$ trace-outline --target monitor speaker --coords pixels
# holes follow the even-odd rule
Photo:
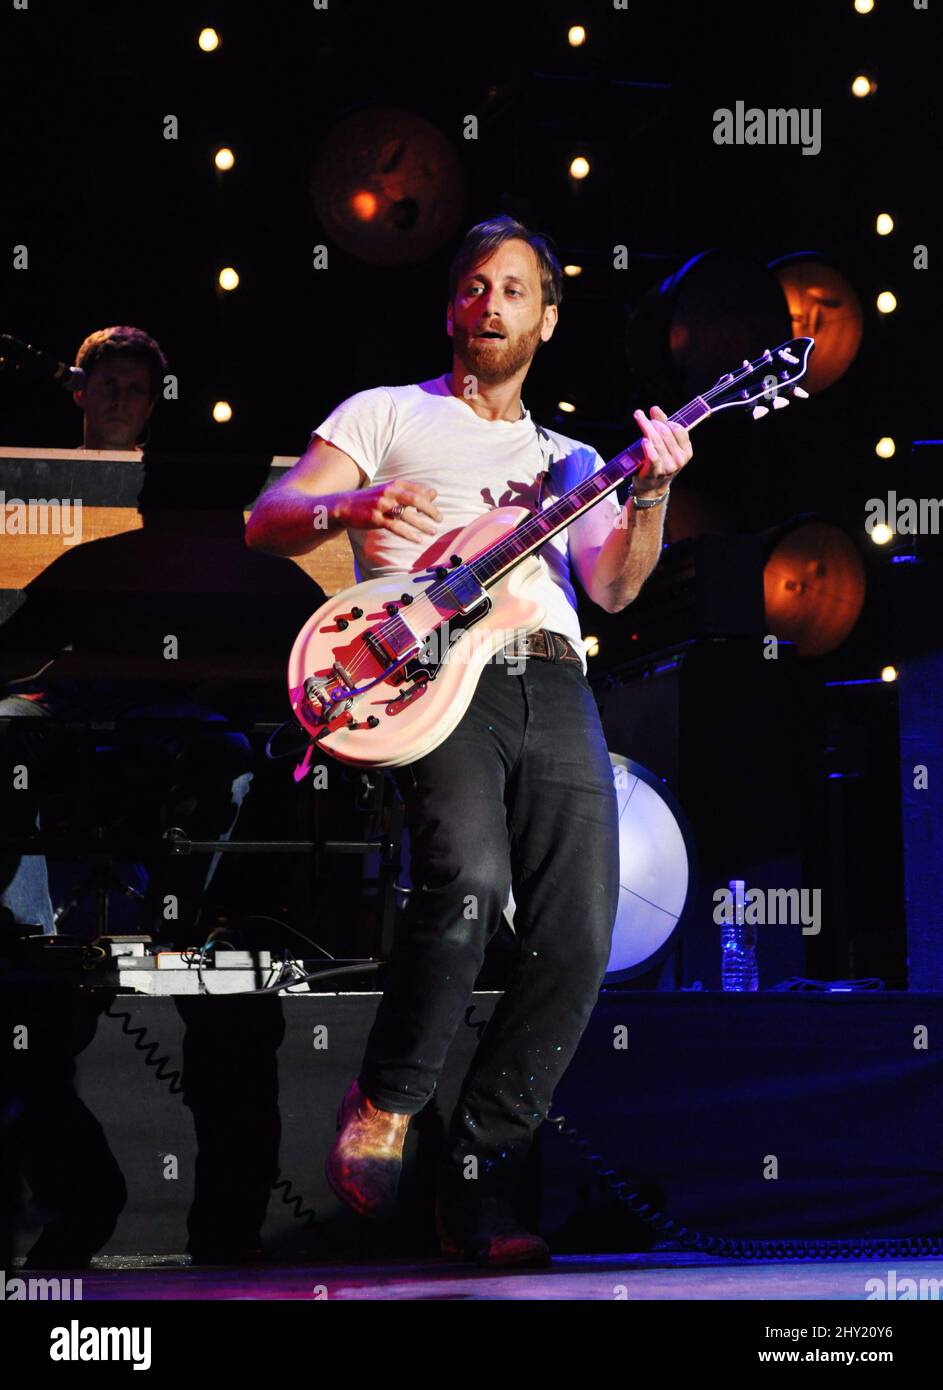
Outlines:
[[[795,648],[781,642],[776,649],[756,638],[697,640],[633,663],[616,672],[599,698],[603,725],[610,748],[639,763],[664,780],[691,825],[699,870],[697,896],[659,986],[714,989],[720,985],[720,925],[715,921],[716,891],[741,878],[749,888],[803,888],[800,832],[798,663]],[[757,930],[761,988],[803,972],[805,939],[801,924],[770,924]]]

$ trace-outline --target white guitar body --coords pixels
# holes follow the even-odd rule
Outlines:
[[[289,659],[289,692],[294,715],[314,739],[309,755],[319,746],[342,762],[367,767],[405,765],[429,753],[455,729],[471,702],[483,666],[517,636],[537,630],[545,618],[545,609],[532,595],[533,581],[545,568],[539,549],[641,467],[647,457],[641,439],[535,515],[520,507],[501,507],[478,518],[451,540],[445,540],[423,569],[385,576],[350,588],[324,603],[299,633]],[[729,373],[670,417],[688,429],[721,410],[754,406],[754,419],[768,415],[788,403],[786,395],[806,396],[796,384],[805,373],[814,339],[796,338]]]
[[[466,562],[504,537],[530,513],[522,507],[501,507],[481,516],[459,533],[421,570],[387,575],[352,587],[334,596],[314,614],[295,639],[289,662],[289,691],[293,710],[300,723],[319,738],[317,745],[341,761],[358,766],[396,766],[410,763],[428,753],[454,730],[471,702],[483,665],[516,634],[535,631],[543,621],[545,610],[527,591],[545,565],[538,555],[530,555],[490,588],[480,618],[470,609],[465,630],[449,624],[454,641],[434,659],[446,642],[433,643],[433,661],[418,664],[418,678],[404,677],[402,667],[348,704],[344,701],[326,727],[308,701],[305,683],[312,678],[323,688],[341,688],[345,683],[334,664],[352,676],[356,687],[372,682],[388,664],[365,647],[363,636],[390,623],[385,604],[396,603],[404,620],[420,642],[441,630],[443,616],[423,594],[435,581],[430,565],[448,565],[450,555],[457,554]],[[407,607],[399,605],[404,592],[414,599]]]

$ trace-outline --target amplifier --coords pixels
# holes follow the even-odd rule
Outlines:
[[[632,630],[633,655],[700,638],[763,636],[767,631],[765,616],[763,571],[769,542],[759,535],[707,534],[673,543],[665,549],[655,569],[622,620],[623,628],[627,618]]]
[[[674,974],[663,977],[663,987],[701,985],[717,989],[720,975],[719,927],[713,921],[714,892],[736,878],[762,889],[802,888],[798,749],[800,745],[799,665],[795,648],[780,642],[776,659],[766,659],[761,637],[694,641],[621,667],[598,697],[609,750],[639,762],[666,781],[690,823],[694,839],[700,887],[674,963]],[[800,928],[781,925],[758,930],[761,988],[789,976],[803,973],[804,941]]]

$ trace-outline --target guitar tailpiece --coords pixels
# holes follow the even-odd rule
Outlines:
[[[353,702],[353,696],[346,689],[339,692],[333,692],[310,676],[304,683],[305,697],[313,713],[319,722],[325,725],[338,713],[347,713]],[[341,703],[345,704],[342,711],[338,707]]]

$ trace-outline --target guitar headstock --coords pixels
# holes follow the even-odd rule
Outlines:
[[[789,397],[805,398],[809,394],[797,385],[807,371],[809,357],[816,344],[811,336],[791,339],[773,350],[769,350],[753,361],[745,360],[739,370],[723,375],[710,390],[700,396],[709,406],[712,413],[732,407],[746,407],[756,402],[752,417],[758,418],[769,413],[770,408],[781,409],[789,404]]]

